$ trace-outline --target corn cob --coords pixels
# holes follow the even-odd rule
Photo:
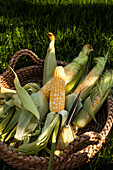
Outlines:
[[[91,91],[89,97],[88,96],[84,102],[83,108],[81,109],[75,117],[72,123],[76,126],[76,127],[81,128],[85,127],[90,121],[93,117],[95,121],[95,115],[98,111],[102,105],[109,93],[113,85],[113,70],[107,71],[109,70],[105,71],[103,75],[100,79],[99,81]]]
[[[79,53],[78,57],[77,57],[70,63],[64,67],[65,73],[65,83],[66,87],[65,88],[66,92],[66,96],[70,91],[70,89],[71,91],[73,87],[77,85],[79,81],[82,77],[84,74],[86,70],[86,66],[88,61],[88,56],[90,52],[91,51],[93,50],[91,46],[87,44],[83,47],[81,52]],[[41,92],[45,95],[47,99],[49,99],[50,93],[51,82],[52,78],[41,88]]]
[[[55,49],[54,45],[55,41],[55,36],[50,32],[48,33],[47,34],[47,35],[50,41],[49,47],[48,47],[46,56],[44,62],[43,78],[43,85],[47,83],[49,81],[53,74],[54,70],[57,65],[57,63],[55,53]]]
[[[53,78],[51,83],[50,98],[49,105],[50,103],[50,109],[51,113],[53,111],[57,112],[61,110],[64,110],[65,104],[65,74],[64,70],[62,66],[57,66],[54,71]]]
[[[45,98],[49,99],[50,95],[51,84],[52,78],[39,90],[47,97]]]
[[[88,57],[90,53],[90,51],[93,51],[93,48],[88,44],[87,44],[81,49],[83,50],[79,53],[78,57],[75,58],[71,63],[66,66],[65,67],[65,71],[66,77],[65,75],[66,88],[65,86],[66,95],[74,89],[72,88],[75,88],[80,80],[83,76],[86,71],[87,67]]]
[[[68,145],[68,144],[74,140],[76,136],[75,135],[71,125],[69,125],[67,129],[67,127],[63,127],[60,132],[60,134],[57,141],[55,151],[55,155],[59,155]]]
[[[107,60],[108,52],[105,57],[101,57],[95,58],[95,60],[97,63],[96,65],[89,73],[84,79],[78,86],[73,93],[76,94],[80,93],[78,92],[81,91],[81,95],[80,96],[83,101],[88,95],[90,91],[96,83],[101,75],[105,67],[105,65]]]

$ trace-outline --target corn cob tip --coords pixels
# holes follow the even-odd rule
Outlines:
[[[55,76],[64,80],[65,80],[65,72],[63,67],[61,66],[57,66],[54,71],[53,77],[55,74]]]
[[[89,56],[90,52],[93,51],[94,51],[91,45],[87,44],[83,46],[82,51],[82,52],[88,56]]]
[[[53,41],[55,38],[54,34],[50,32],[49,33],[48,31],[47,36],[50,41]]]
[[[94,51],[93,47],[89,44],[85,44],[87,45],[84,45],[84,47],[88,47],[90,51]]]

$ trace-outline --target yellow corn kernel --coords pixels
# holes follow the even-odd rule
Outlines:
[[[52,78],[39,90],[47,97],[45,98],[49,99],[50,95],[51,82]]]
[[[77,70],[72,69],[74,70],[66,70],[65,68],[65,82],[66,84],[71,81],[74,76],[77,72]]]
[[[81,89],[81,94],[80,96],[82,99],[83,100],[87,97],[90,91],[96,83],[101,75],[105,67],[106,62],[107,60],[107,56],[109,55],[104,56],[106,57],[101,57],[95,58],[95,62],[97,63],[96,65],[89,73],[85,78],[78,86],[75,90],[74,93],[77,94],[78,94]]]
[[[75,90],[74,93],[74,94],[78,94],[80,91],[81,89],[81,99],[83,94],[85,95],[89,89],[90,88],[93,86],[98,79],[99,76],[98,76],[96,72],[93,72],[93,74],[92,74],[92,70],[86,77],[78,86]]]
[[[65,106],[65,72],[63,67],[61,66],[57,66],[54,71],[53,78],[51,82],[50,97],[50,111],[54,111],[57,112],[61,110],[64,110]]]
[[[92,110],[96,110],[95,109],[99,104],[101,101],[102,97],[97,95],[94,100],[92,104]]]

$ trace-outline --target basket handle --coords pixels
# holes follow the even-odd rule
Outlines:
[[[9,66],[14,69],[17,61],[21,56],[26,55],[30,57],[38,64],[39,64],[39,57],[34,53],[30,50],[26,49],[21,49],[23,50],[18,51],[14,54],[9,62]],[[7,69],[9,72],[9,67]]]

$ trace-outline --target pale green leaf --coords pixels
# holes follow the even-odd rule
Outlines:
[[[39,120],[40,119],[40,115],[38,110],[31,97],[26,90],[22,87],[21,86],[18,78],[16,73],[15,73],[11,67],[10,67],[13,72],[15,76],[14,83],[19,97],[25,109],[29,111],[34,114],[37,118]]]

